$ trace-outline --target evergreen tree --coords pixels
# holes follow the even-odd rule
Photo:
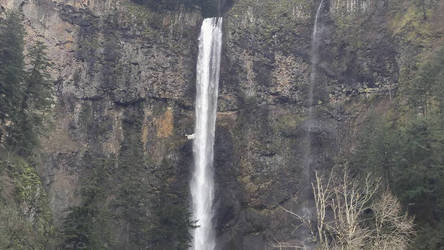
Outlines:
[[[28,109],[37,110],[41,112],[46,113],[50,111],[51,106],[53,103],[53,83],[50,78],[49,69],[51,64],[46,54],[46,46],[42,42],[38,41],[32,48],[31,46],[28,56],[30,59],[30,69],[27,71],[25,80],[26,92],[23,103],[23,108],[24,110]]]
[[[0,21],[0,138],[2,142],[8,127],[13,126],[17,119],[23,94],[24,64],[24,57],[23,53],[24,43],[24,36],[25,32],[19,15],[15,12],[11,12],[6,14],[6,19]]]
[[[46,47],[42,42],[38,41],[30,48],[28,56],[30,60],[29,69],[25,72],[23,84],[24,89],[19,108],[15,121],[15,126],[11,127],[11,132],[9,138],[9,143],[12,148],[21,154],[28,154],[38,143],[38,136],[43,132],[44,124],[44,119],[49,112],[53,103],[53,83],[50,78],[49,69],[51,64],[46,54]]]
[[[376,173],[383,177],[408,211],[416,217],[415,222],[418,226],[418,236],[412,249],[441,249],[444,245],[444,178],[444,158],[442,153],[444,149],[444,47],[441,47],[428,57],[406,71],[402,82],[400,94],[396,100],[401,104],[405,103],[410,104],[405,108],[400,105],[394,108],[392,117],[388,116],[381,120],[381,117],[372,117],[367,121],[367,126],[359,136],[359,145],[353,153],[350,165],[353,171],[368,171]]]
[[[52,104],[53,88],[49,72],[50,63],[45,51],[46,47],[42,42],[38,42],[31,47],[28,55],[29,61],[28,70],[25,70],[24,56],[23,52],[24,48],[24,38],[25,32],[20,15],[14,12],[9,12],[5,20],[0,23],[0,141],[5,144],[8,149],[23,155],[29,154],[34,146],[38,144],[38,137],[42,132],[45,115],[49,112]]]

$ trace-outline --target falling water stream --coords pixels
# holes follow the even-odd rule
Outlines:
[[[318,8],[317,8],[314,25],[312,36],[311,47],[311,64],[310,85],[308,95],[308,119],[306,137],[307,142],[307,146],[306,151],[304,157],[304,168],[307,179],[310,179],[311,168],[314,158],[312,150],[312,133],[314,128],[316,124],[316,120],[314,117],[314,107],[317,103],[314,103],[314,90],[317,83],[318,69],[317,69],[319,62],[320,33],[319,20],[322,10],[324,0],[321,0]]]
[[[312,118],[313,114],[313,96],[314,86],[316,83],[318,73],[317,71],[317,67],[319,63],[319,48],[320,44],[319,19],[324,1],[325,0],[321,0],[321,1],[317,9],[315,19],[312,36],[311,47],[311,70],[310,79],[309,102],[309,118]]]
[[[214,250],[215,246],[215,231],[213,223],[214,210],[213,209],[214,187],[213,154],[216,115],[217,107],[218,88],[222,39],[222,18],[205,18],[201,27],[201,31],[199,39],[199,52],[197,64],[197,81],[196,106],[195,110],[196,114],[195,131],[193,147],[194,161],[194,170],[191,181],[191,187],[193,219],[198,221],[198,227],[193,232],[192,250]],[[311,143],[311,132],[315,124],[313,120],[314,93],[314,86],[316,82],[317,74],[317,66],[319,62],[319,19],[324,1],[325,0],[321,0],[318,8],[316,14],[312,37],[311,52],[311,67],[310,84],[308,104],[309,107],[308,112],[309,119],[307,135],[308,137],[308,148],[305,158],[305,168],[309,177],[312,160]]]
[[[316,157],[316,153],[313,152],[313,131],[317,123],[314,114],[315,100],[314,96],[315,86],[317,85],[318,77],[318,66],[320,58],[319,50],[320,44],[320,32],[321,34],[319,18],[320,18],[322,12],[322,8],[324,4],[324,0],[321,0],[316,12],[312,36],[311,47],[311,64],[310,85],[308,93],[308,116],[305,136],[306,146],[304,154],[304,172],[307,183],[306,189],[303,193],[306,195],[305,199],[310,200],[312,196],[311,183],[312,170]],[[302,206],[301,211],[303,217],[308,220],[312,220],[314,205],[306,205],[308,204]],[[310,236],[309,232],[303,232],[301,236],[303,239],[303,249],[313,249],[314,247],[309,241]]]
[[[214,226],[212,222],[214,213],[213,208],[214,186],[213,159],[213,151],[217,105],[220,59],[222,40],[222,18],[214,18],[205,18],[202,24],[199,40],[199,51],[197,65],[197,88],[195,109],[196,115],[194,143],[193,145],[194,163],[194,170],[191,182],[192,208],[193,217],[197,222],[198,227],[193,232],[192,250],[213,250],[215,247],[215,233]]]

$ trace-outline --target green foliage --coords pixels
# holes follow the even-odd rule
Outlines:
[[[131,248],[143,248],[147,246],[151,249],[186,249],[191,238],[189,231],[192,227],[186,201],[186,187],[179,186],[175,186],[172,179],[176,174],[170,163],[166,160],[159,166],[155,166],[144,154],[142,150],[142,145],[139,135],[141,128],[139,111],[128,114],[127,121],[123,124],[125,139],[122,144],[119,159],[119,177],[122,183],[119,188],[118,205],[122,211],[122,218],[129,223],[129,238],[132,245]]]
[[[41,239],[39,239],[40,235],[34,231],[32,223],[27,220],[20,212],[19,208],[14,206],[1,204],[0,207],[0,221],[2,222],[0,226],[0,248],[5,250],[22,249],[45,249],[45,245],[40,242]]]
[[[32,150],[39,142],[38,138],[45,130],[44,122],[52,107],[53,101],[53,83],[50,79],[49,68],[52,65],[46,55],[46,47],[42,42],[38,42],[29,49],[28,57],[30,61],[29,68],[25,73],[24,81],[22,85],[24,89],[21,99],[20,108],[17,113],[14,122],[14,126],[9,127],[9,136],[7,141],[10,148],[22,155],[30,154]]]
[[[411,0],[407,1],[403,0],[395,0],[390,2],[390,7],[391,11],[390,15],[391,21],[391,28],[394,35],[400,39],[403,44],[419,47],[416,49],[421,49],[430,47],[432,43],[436,38],[437,33],[433,32],[429,18],[436,11],[440,1],[434,0]]]
[[[107,231],[106,228],[98,228],[98,226],[105,227],[104,223],[100,225],[96,219],[98,215],[97,209],[86,206],[81,206],[79,207],[73,207],[69,209],[68,214],[64,221],[63,228],[63,236],[64,240],[63,245],[63,249],[71,249],[75,250],[84,249],[92,249],[96,250],[103,249],[107,249],[105,243],[100,241],[98,235],[100,230]]]
[[[359,145],[354,153],[351,163],[354,169],[371,168],[371,172],[376,172],[379,176],[384,177],[384,179],[387,183],[391,183],[391,178],[394,165],[398,159],[396,157],[394,151],[399,145],[400,131],[393,129],[394,124],[387,118],[382,119],[376,114],[372,114],[368,120],[363,130],[359,136]]]
[[[51,246],[54,233],[51,214],[48,205],[48,201],[41,182],[33,166],[31,165],[21,157],[15,155],[2,152],[0,156],[0,189],[4,189],[0,196],[0,234],[0,249],[46,249]],[[11,193],[8,196],[8,188]]]
[[[23,92],[24,68],[24,57],[23,53],[24,43],[24,36],[25,32],[19,15],[14,12],[9,12],[5,20],[0,20],[0,127],[3,131],[7,123],[13,122],[17,119],[16,117],[19,112],[23,96]],[[0,138],[4,137],[4,132],[0,131]]]
[[[7,14],[6,20],[0,23],[0,132],[0,138],[6,142],[6,147],[11,151],[17,152],[22,155],[29,155],[35,146],[38,145],[38,136],[43,132],[45,115],[50,111],[52,104],[53,92],[53,88],[49,73],[50,62],[46,55],[46,48],[44,44],[39,42],[30,47],[28,56],[29,62],[25,69],[23,50],[24,48],[24,36],[25,32],[19,14],[12,12]]]
[[[129,238],[130,248],[137,248],[141,249],[148,245],[148,232],[150,220],[148,206],[151,195],[146,192],[148,186],[149,186],[147,173],[143,170],[149,167],[144,164],[144,156],[142,150],[142,146],[137,132],[133,129],[140,128],[140,123],[131,117],[131,123],[125,122],[124,127],[124,135],[125,139],[121,146],[119,157],[119,167],[118,174],[121,183],[117,194],[116,204],[122,212],[120,218],[128,223],[128,229],[127,233]]]
[[[354,154],[351,166],[354,171],[370,171],[378,173],[383,176],[386,182],[392,189],[409,212],[415,216],[419,228],[418,245],[416,249],[438,249],[420,247],[424,238],[441,241],[431,236],[439,233],[444,224],[444,179],[444,163],[442,155],[444,148],[443,131],[435,128],[435,124],[424,119],[410,120],[405,124],[392,125],[388,119],[370,125],[362,134],[360,145]]]
[[[64,249],[89,249],[90,239],[89,235],[91,234],[92,229],[92,225],[90,222],[94,214],[94,212],[85,207],[74,207],[69,209],[69,213],[65,219],[63,224],[64,244]]]
[[[388,115],[382,119],[376,116],[369,119],[366,127],[360,134],[359,145],[353,155],[351,165],[356,172],[364,169],[379,173],[399,198],[409,212],[415,216],[418,227],[418,236],[412,249],[440,249],[444,244],[443,238],[444,218],[444,160],[442,153],[444,149],[444,107],[443,103],[444,97],[444,48],[439,48],[434,55],[427,58],[416,66],[404,71],[401,77],[402,81],[401,90],[392,113],[397,115]]]
[[[49,69],[51,65],[50,61],[46,55],[46,51],[47,47],[42,42],[38,41],[29,49],[28,57],[30,61],[29,65],[30,67],[26,74],[25,83],[26,89],[26,93],[24,101],[24,106],[29,113],[32,109],[34,112],[38,111],[44,113],[49,112],[52,104],[53,104],[53,84],[50,78]]]
[[[81,195],[83,199],[82,205],[68,208],[68,214],[64,220],[61,234],[63,241],[61,245],[62,249],[92,249],[96,250],[103,249],[107,249],[107,244],[112,242],[110,230],[113,219],[110,214],[109,208],[107,207],[105,202],[107,193],[106,192],[109,183],[108,179],[110,175],[110,167],[113,166],[113,160],[99,155],[93,155],[86,153],[83,159],[82,165],[85,166],[88,173],[84,173],[89,177],[81,182]]]
[[[411,109],[421,113],[425,117],[437,115],[444,118],[444,72],[444,47],[440,47],[430,58],[425,58],[425,60],[415,65],[417,70],[412,70],[410,75],[406,76],[405,82],[405,86],[403,86],[403,90]]]
[[[149,230],[151,249],[155,250],[170,249],[174,250],[187,249],[190,247],[190,242],[192,237],[190,233],[191,229],[195,228],[195,222],[190,220],[191,215],[186,206],[186,189],[174,186],[167,181],[168,176],[172,176],[171,169],[166,161],[162,165],[163,172],[160,177],[163,181],[160,186],[151,207],[153,215],[153,220],[151,221]]]
[[[386,182],[396,194],[407,210],[416,217],[417,231],[417,237],[411,249],[441,249],[444,245],[444,166],[444,158],[442,154],[444,150],[444,47],[440,41],[440,33],[435,30],[433,23],[435,18],[439,21],[439,1],[432,0],[428,1],[418,0],[403,1],[395,0],[390,3],[390,27],[393,34],[403,47],[405,51],[400,54],[402,58],[399,80],[399,91],[393,107],[383,119],[379,116],[370,118],[359,136],[359,145],[353,155],[352,165],[354,170],[361,171],[366,168],[383,176]]]
[[[173,167],[166,159],[159,167],[144,153],[140,137],[142,110],[137,106],[128,109],[122,125],[123,129],[123,141],[118,155],[105,156],[94,152],[85,152],[81,164],[83,173],[80,182],[82,203],[78,206],[70,208],[63,224],[63,242],[60,247],[65,249],[187,249],[191,238],[190,231],[192,225],[187,205],[187,187],[178,185],[172,179],[176,174]],[[80,114],[87,124],[93,119],[93,107],[86,105]],[[90,125],[86,125],[89,129],[94,130]]]
[[[5,20],[0,20],[0,150],[0,176],[2,181],[0,185],[2,192],[0,199],[0,249],[46,249],[52,245],[53,231],[51,215],[46,194],[35,168],[35,163],[31,153],[38,144],[38,138],[44,131],[44,124],[45,116],[50,110],[52,103],[52,83],[48,72],[50,64],[45,52],[45,46],[39,42],[29,48],[29,53],[27,57],[29,64],[25,66],[24,45],[24,38],[25,32],[20,14],[13,12],[8,12]]]

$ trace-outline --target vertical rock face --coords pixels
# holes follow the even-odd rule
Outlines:
[[[197,38],[201,20],[200,11],[183,8],[173,11],[155,11],[130,1],[93,1],[89,0],[59,1],[42,0],[20,1],[0,1],[4,9],[17,9],[23,13],[28,44],[41,39],[48,47],[48,54],[54,65],[51,72],[55,83],[57,101],[54,110],[54,121],[47,137],[42,138],[42,163],[38,169],[47,190],[56,225],[61,230],[65,227],[67,216],[73,213],[71,208],[94,209],[94,219],[86,219],[86,224],[95,225],[91,233],[102,247],[114,249],[137,249],[141,246],[149,247],[149,243],[138,241],[150,237],[141,235],[152,229],[150,222],[164,215],[158,215],[159,194],[167,189],[185,193],[178,198],[186,208],[188,184],[188,169],[192,162],[191,144],[184,135],[192,133],[194,121],[195,63],[197,55]]]
[[[57,225],[62,226],[70,208],[87,205],[89,197],[102,203],[92,205],[115,216],[104,224],[111,231],[100,235],[99,240],[110,249],[134,249],[146,243],[136,241],[146,228],[134,222],[137,212],[125,210],[130,202],[149,219],[156,216],[153,207],[164,184],[168,190],[188,190],[189,170],[192,163],[191,142],[184,136],[193,132],[194,122],[195,72],[198,33],[202,18],[199,10],[182,6],[173,10],[151,9],[127,0],[0,0],[3,9],[19,9],[24,15],[28,41],[43,40],[48,46],[48,54],[54,64],[52,75],[55,81],[57,94],[53,125],[47,138],[43,138],[41,174],[49,194],[50,203]],[[294,228],[299,222],[281,210],[280,206],[296,210],[311,200],[300,192],[310,184],[303,173],[303,155],[308,143],[306,133],[311,132],[312,154],[316,155],[316,169],[330,168],[337,153],[348,149],[347,138],[354,132],[356,111],[366,106],[356,99],[374,92],[385,96],[397,83],[396,51],[386,29],[384,9],[371,1],[325,1],[319,68],[319,84],[314,93],[316,121],[308,132],[308,92],[310,84],[310,58],[312,26],[318,2],[306,0],[239,0],[224,2],[224,6],[234,6],[225,15],[219,101],[216,129],[215,159],[217,228],[218,249],[270,249],[279,242],[298,238]],[[90,185],[93,180],[100,189],[91,193]],[[188,199],[187,194],[182,193],[183,200]]]
[[[301,222],[283,211],[280,206],[295,211],[302,211],[304,207],[310,207],[310,198],[303,191],[311,188],[304,172],[304,153],[310,145],[313,171],[332,168],[336,155],[349,149],[348,140],[357,126],[353,123],[357,110],[365,107],[363,99],[371,91],[383,97],[397,81],[396,51],[386,28],[383,8],[375,5],[357,8],[363,4],[352,5],[357,1],[326,1],[321,11],[319,38],[318,76],[313,88],[313,117],[309,118],[310,103],[311,43],[314,20],[319,1],[252,1],[244,0],[237,2],[226,16],[224,59],[222,63],[221,84],[215,158],[216,174],[219,178],[218,207],[219,248],[224,249],[272,249],[281,242],[289,242],[296,245],[301,243],[291,240],[300,239],[301,231],[296,229]],[[227,175],[236,176],[230,179]]]

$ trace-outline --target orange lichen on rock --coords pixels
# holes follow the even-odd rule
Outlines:
[[[173,121],[173,113],[171,108],[168,108],[160,117],[156,119],[157,135],[157,137],[161,138],[165,138],[171,136],[173,133],[174,124]]]

